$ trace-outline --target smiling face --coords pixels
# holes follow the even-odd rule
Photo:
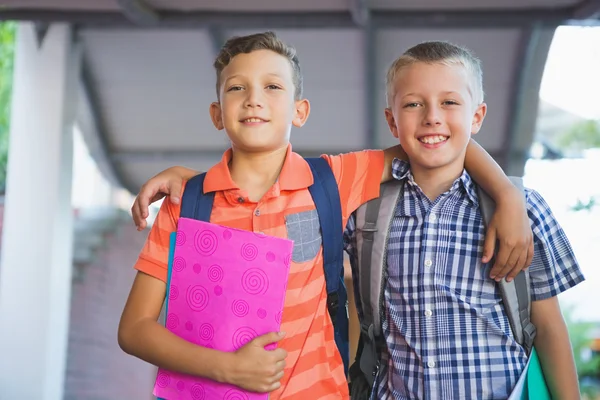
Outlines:
[[[307,100],[295,100],[295,89],[292,68],[288,59],[270,50],[256,50],[251,52],[236,55],[220,74],[219,102],[212,103],[210,109],[211,117],[217,129],[225,129],[234,149],[249,152],[260,152],[276,150],[288,145],[292,125],[299,127],[305,123],[309,113],[309,104]]]
[[[467,145],[471,135],[478,132],[485,116],[486,104],[475,104],[469,84],[470,78],[465,68],[459,64],[450,64],[416,62],[401,68],[396,75],[390,108],[386,109],[386,118],[390,129],[408,155],[413,172],[437,170],[452,171],[453,174],[460,174],[464,166],[464,159]]]

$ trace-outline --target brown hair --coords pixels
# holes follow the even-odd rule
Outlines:
[[[470,77],[471,85],[470,91],[474,101],[477,105],[482,103],[484,96],[482,80],[482,70],[480,60],[469,50],[463,47],[442,41],[430,41],[421,43],[409,49],[393,62],[387,72],[386,87],[386,98],[388,107],[392,106],[395,93],[394,85],[398,72],[404,67],[420,62],[430,64],[439,63],[445,65],[460,65],[465,68]]]
[[[220,82],[220,76],[223,70],[231,61],[236,56],[243,53],[247,54],[257,50],[270,50],[287,58],[292,68],[292,76],[295,89],[295,99],[298,100],[302,98],[303,82],[301,71],[295,48],[288,45],[278,38],[274,32],[268,31],[266,32],[249,35],[230,38],[222,47],[213,64],[216,71],[216,86],[217,98],[219,98]]]

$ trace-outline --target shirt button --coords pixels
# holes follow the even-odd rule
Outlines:
[[[424,261],[424,263],[426,267],[431,267],[433,263],[432,264],[432,260],[428,259]]]
[[[428,361],[427,366],[430,368],[434,368],[436,364],[434,361]]]
[[[429,221],[433,223],[436,222],[437,218],[435,214],[430,214],[429,219]]]
[[[431,317],[433,313],[432,312],[431,310],[426,310],[424,314],[425,314],[426,317]]]
[[[258,209],[256,209],[254,214],[256,215],[254,216],[260,216],[260,210]]]
[[[237,200],[239,203],[243,203],[244,202],[244,198],[240,196],[240,198],[239,196]]]

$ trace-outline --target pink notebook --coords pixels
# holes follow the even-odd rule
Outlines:
[[[168,289],[166,327],[172,332],[195,344],[224,351],[234,351],[259,335],[279,331],[293,246],[292,241],[185,218],[180,218],[178,224],[173,257],[170,263]],[[234,386],[222,384],[210,380],[159,369],[153,393],[160,398],[168,400],[207,400],[212,399],[235,400],[266,400],[269,395],[248,392]]]

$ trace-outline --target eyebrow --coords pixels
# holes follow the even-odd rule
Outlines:
[[[223,82],[225,83],[232,79],[241,77],[243,75],[239,74],[235,74],[235,75],[230,76]],[[284,79],[280,74],[274,73],[267,73],[266,75],[268,76],[275,77],[280,79]]]
[[[454,91],[446,91],[441,93],[444,95],[448,95],[455,94],[461,96],[460,92]],[[406,94],[402,96],[402,98],[410,96],[420,96],[419,94],[411,92],[411,93]],[[470,94],[470,91],[469,92]]]

